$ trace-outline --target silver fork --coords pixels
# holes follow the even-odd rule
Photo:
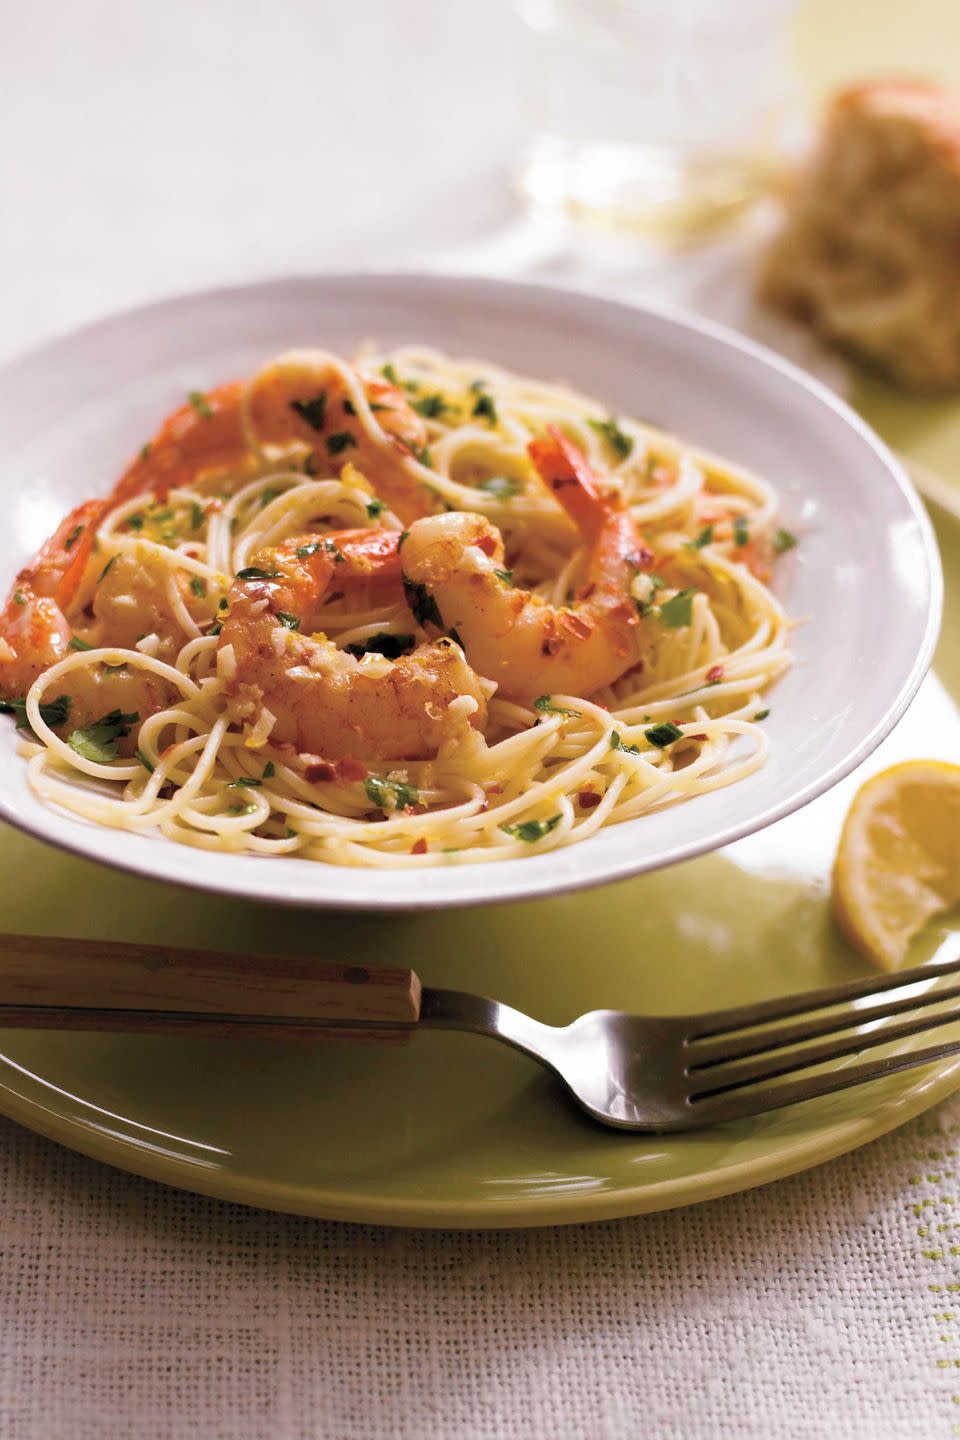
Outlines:
[[[499,1039],[535,1059],[558,1076],[579,1106],[595,1121],[619,1129],[663,1133],[691,1130],[766,1112],[960,1054],[960,1040],[792,1078],[805,1071],[960,1020],[960,1007],[929,1014],[931,1008],[960,999],[960,986],[940,987],[931,983],[941,976],[960,973],[960,959],[745,1006],[686,1016],[641,1016],[613,1010],[590,1011],[564,1027],[550,1027],[498,1002],[456,991],[424,988],[418,1025],[471,1031]],[[922,984],[923,993],[885,1000],[885,993]],[[900,1014],[911,1017],[899,1024],[883,1024]]]
[[[330,965],[303,958],[266,958],[113,943],[0,935],[0,1027],[14,1026],[288,1036],[337,1032],[341,1038],[405,1040],[422,1029],[449,1029],[483,1034],[512,1046],[555,1073],[589,1117],[619,1129],[664,1133],[688,1130],[758,1114],[960,1054],[960,1040],[824,1070],[845,1057],[895,1043],[960,1018],[960,985],[935,985],[941,977],[960,973],[960,959],[727,1010],[686,1016],[648,1017],[610,1010],[589,1011],[564,1027],[549,1026],[494,1000],[455,990],[422,987],[414,972],[392,968]]]

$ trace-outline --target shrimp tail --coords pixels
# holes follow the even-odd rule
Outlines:
[[[545,436],[536,437],[527,447],[530,458],[541,477],[575,524],[585,542],[592,546],[603,545],[608,555],[598,555],[590,569],[603,569],[609,576],[609,567],[603,561],[616,556],[627,557],[633,572],[650,569],[654,562],[654,553],[638,534],[634,523],[625,510],[618,510],[612,499],[604,494],[599,478],[578,446],[556,425],[549,425]]]

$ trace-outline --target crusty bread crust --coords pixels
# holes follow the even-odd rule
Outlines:
[[[789,201],[785,223],[766,254],[759,281],[760,295],[770,303],[808,322],[826,339],[879,367],[903,385],[927,391],[960,388],[960,97],[919,82],[893,81],[858,85],[837,96],[829,110],[820,144]]]

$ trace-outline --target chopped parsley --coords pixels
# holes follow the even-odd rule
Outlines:
[[[634,439],[624,433],[615,417],[611,415],[604,420],[589,419],[588,424],[594,431],[602,437],[620,460],[626,460],[632,452],[634,447]]]
[[[254,813],[257,807],[252,801],[245,803],[235,804],[228,807],[227,813],[236,816]]]
[[[419,803],[419,793],[416,787],[405,782],[391,780],[383,777],[371,776],[364,781],[364,787],[368,796],[373,804],[385,810],[400,810]]]
[[[45,724],[54,729],[64,725],[69,718],[71,707],[71,698],[64,694],[49,702],[41,702],[39,709],[40,716]],[[26,702],[24,697],[10,700],[0,699],[0,713],[7,713],[15,715],[18,728],[29,728],[29,723],[26,716]]]
[[[397,551],[399,551],[409,536],[410,532],[409,530],[403,530],[400,534],[397,543]]]
[[[552,698],[548,695],[542,695],[533,702],[533,709],[542,714],[555,714],[570,718],[580,718],[581,712],[575,710],[554,705]]]
[[[411,402],[412,408],[424,418],[433,419],[439,418],[449,407],[444,395],[440,392],[433,392]]]
[[[244,788],[242,787],[259,788],[262,784],[262,780],[258,778],[243,776],[226,783],[225,788]]]
[[[260,500],[260,505],[261,509],[266,507],[269,503],[283,493],[282,489],[274,487],[269,487],[261,493]]]
[[[684,732],[672,722],[668,721],[651,727],[645,730],[644,734],[649,743],[657,748],[664,749],[682,737]]]
[[[155,768],[154,766],[138,747],[134,753],[136,758],[140,763],[149,773],[153,773]]]
[[[428,447],[424,447],[420,450],[413,448],[414,457],[423,465],[428,468],[433,468],[433,463],[432,456]]]
[[[96,583],[101,583],[119,556],[115,553],[107,562],[100,574]]]
[[[265,765],[262,773],[263,779],[273,778],[275,775],[275,766],[272,761],[268,761]]]
[[[610,733],[610,746],[611,750],[637,755],[641,753],[638,746],[624,743],[621,736],[618,731],[615,730]]]
[[[377,498],[367,502],[366,508],[368,518],[375,519],[379,517],[386,508],[385,502]]]
[[[129,529],[134,531],[138,531],[142,529],[145,522],[145,518],[143,514],[138,512],[127,517],[126,523]]]
[[[343,407],[344,413],[350,416],[355,417],[357,413],[356,409],[349,397],[345,397],[343,401]]]
[[[734,544],[741,549],[749,543],[749,524],[746,516],[742,515],[738,515],[734,518],[733,525],[733,534]]]
[[[71,639],[69,643],[69,648],[78,651],[89,651],[95,647],[80,637],[75,635]]]
[[[504,824],[500,826],[501,830],[519,840],[529,843],[538,841],[551,831],[560,823],[562,816],[558,814],[546,820],[528,820],[513,824]]]
[[[475,393],[480,393],[488,387],[488,381],[483,378],[478,378],[470,383],[468,388]]]
[[[149,442],[143,445],[139,453],[139,457],[143,462],[149,459],[151,454],[152,448],[151,444]]]
[[[494,426],[498,424],[498,416],[493,396],[480,392],[471,412],[473,417],[486,419]]]
[[[795,547],[798,542],[796,537],[793,533],[786,529],[781,527],[775,533],[773,539],[774,548],[777,554],[785,553]]]
[[[290,408],[318,433],[324,429],[326,417],[327,394],[325,390],[321,390],[312,399],[291,401]]]
[[[329,455],[334,456],[351,447],[356,448],[357,444],[356,439],[352,433],[345,431],[332,434],[326,438],[326,446]]]
[[[199,598],[205,598],[207,594],[207,587],[206,583],[201,577],[194,575],[189,582],[192,593]]]
[[[696,588],[690,588],[679,592],[668,600],[663,602],[659,608],[661,621],[666,628],[671,629],[681,628],[690,625],[692,618],[693,599],[696,593]]]
[[[492,476],[481,482],[477,487],[498,499],[504,501],[511,499],[522,492],[524,487],[521,481],[511,476]]]
[[[297,631],[300,627],[300,617],[288,612],[278,611],[276,617],[280,624],[292,631]]]
[[[701,529],[697,536],[687,543],[689,548],[696,550],[700,550],[712,543],[714,535],[714,528],[712,524],[708,524]]]
[[[297,548],[295,552],[297,558],[304,559],[321,552],[331,555],[336,563],[341,563],[345,561],[346,557],[338,548],[333,540],[325,537],[308,543]]]
[[[205,516],[205,512],[203,507],[198,501],[191,501],[190,510],[192,530],[196,531],[202,526]]]
[[[222,624],[218,619],[208,629],[205,633],[207,636],[214,637],[219,635],[222,630]]]
[[[412,582],[404,575],[403,580],[404,594],[415,620],[422,626],[432,624],[442,631],[446,629],[435,599],[426,586],[418,582]]]
[[[237,578],[245,580],[262,580],[283,578],[283,572],[277,570],[267,571],[255,566],[245,567],[237,572]]]
[[[347,652],[356,657],[369,653],[377,653],[391,660],[395,660],[413,648],[416,638],[411,634],[397,634],[381,631],[371,636],[363,642],[350,644],[345,647]]]
[[[761,721],[769,717],[771,713],[770,708],[766,708],[759,711],[752,717],[754,721]]]
[[[381,373],[388,382],[397,387],[401,386],[401,382],[393,364],[389,362],[381,366]]]
[[[513,571],[509,569],[503,569],[495,568],[493,573],[505,584],[513,588]]]
[[[213,416],[213,411],[205,396],[201,391],[190,391],[188,398],[190,404],[198,415],[202,418],[209,418]]]
[[[118,755],[118,740],[130,734],[130,727],[139,721],[139,712],[122,713],[119,709],[115,709],[88,726],[72,731],[67,738],[67,743],[81,756],[95,763],[107,763],[116,759]]]
[[[76,526],[69,536],[67,536],[64,542],[65,549],[69,551],[79,538],[85,527],[81,524]]]
[[[13,601],[17,606],[22,607],[26,605],[26,598],[20,590],[16,590],[13,595]]]

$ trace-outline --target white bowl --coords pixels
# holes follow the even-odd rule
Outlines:
[[[75,502],[107,491],[127,458],[189,390],[247,374],[280,349],[315,344],[350,353],[360,341],[429,343],[456,356],[482,357],[532,376],[564,379],[622,414],[649,418],[774,480],[787,522],[804,537],[785,568],[781,594],[791,614],[808,622],[794,633],[795,667],[771,691],[770,758],[760,771],[738,784],[601,832],[581,844],[525,859],[402,872],[341,868],[304,860],[235,857],[92,825],[47,809],[30,792],[11,724],[0,724],[0,815],[40,838],[120,868],[187,885],[283,903],[368,910],[411,909],[522,899],[612,881],[692,857],[760,829],[811,800],[856,767],[894,726],[915,692],[934,652],[943,585],[937,551],[926,514],[899,465],[861,420],[821,385],[760,347],[713,325],[553,288],[472,278],[359,274],[291,279],[180,297],[111,318],[45,346],[0,368],[0,471],[7,516],[0,538],[0,584],[2,588]]]

